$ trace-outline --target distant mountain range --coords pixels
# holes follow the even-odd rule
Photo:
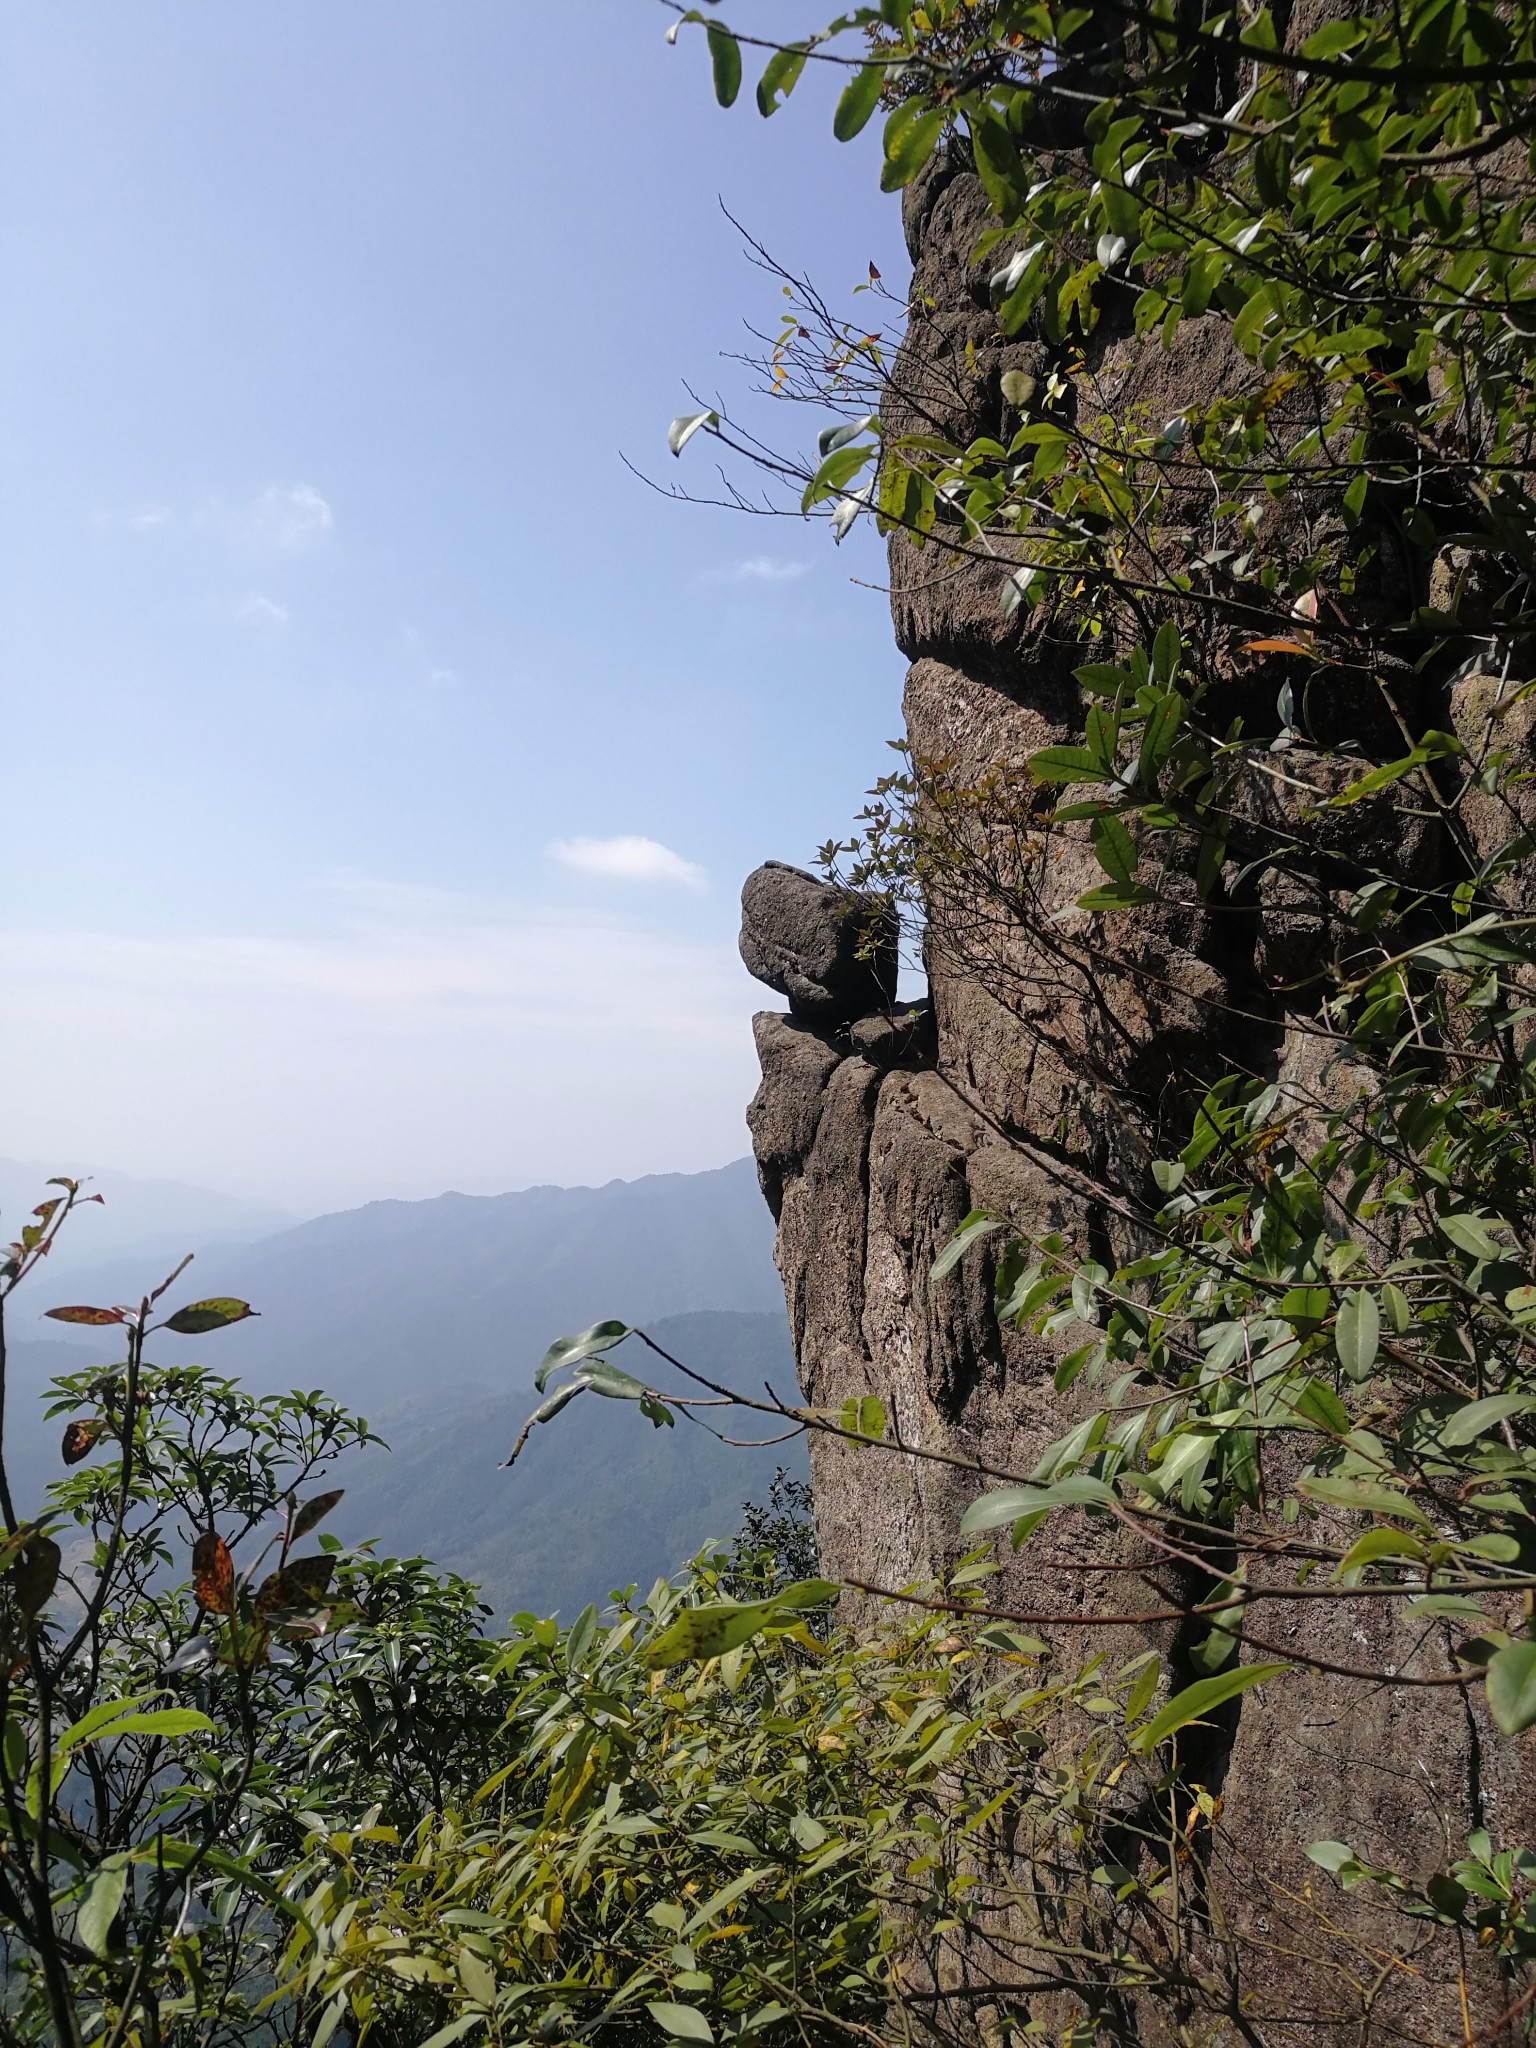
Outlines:
[[[90,1191],[104,1198],[80,1208],[58,1241],[48,1263],[52,1277],[121,1259],[146,1268],[174,1260],[191,1248],[225,1242],[250,1242],[294,1225],[297,1217],[278,1208],[172,1180],[144,1180],[119,1172],[82,1167],[78,1162],[52,1163],[0,1159],[0,1240],[15,1240],[38,1204],[55,1192],[46,1183],[59,1175],[86,1180]]]
[[[794,1397],[793,1363],[772,1246],[773,1227],[749,1160],[710,1173],[657,1176],[595,1188],[539,1188],[508,1195],[378,1203],[304,1223],[253,1243],[208,1245],[165,1300],[166,1308],[213,1293],[251,1300],[261,1317],[201,1339],[161,1336],[151,1350],[156,1361],[209,1364],[259,1390],[319,1388],[370,1419],[392,1449],[359,1454],[344,1477],[349,1496],[331,1526],[350,1541],[373,1537],[390,1554],[423,1554],[482,1583],[496,1609],[571,1610],[619,1585],[675,1569],[705,1538],[733,1535],[745,1499],[763,1497],[777,1463],[804,1476],[801,1445],[749,1452],[722,1446],[699,1427],[652,1430],[632,1406],[587,1395],[532,1439],[513,1471],[497,1469],[536,1399],[532,1373],[550,1341],[610,1315],[642,1325],[685,1361]],[[137,1299],[175,1259],[133,1255],[89,1269],[44,1270],[12,1302],[8,1446],[14,1486],[29,1501],[60,1470],[57,1423],[43,1428],[36,1394],[51,1376],[121,1355],[111,1334],[40,1321],[41,1310],[68,1301],[105,1305]],[[649,1355],[630,1370],[655,1378]]]

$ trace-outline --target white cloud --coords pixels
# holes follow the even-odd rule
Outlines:
[[[257,536],[268,545],[287,552],[305,551],[323,542],[334,529],[334,517],[330,505],[317,489],[305,482],[285,487],[272,484],[261,494],[251,509],[251,522]]]
[[[170,524],[173,516],[170,508],[159,504],[146,504],[127,515],[126,523],[132,530],[147,531],[158,529]]]
[[[310,893],[303,936],[214,932],[187,936],[11,930],[0,934],[7,970],[0,992],[0,1061],[30,1077],[5,1132],[9,1149],[28,1156],[126,1161],[136,1173],[240,1186],[303,1209],[456,1186],[579,1182],[721,1164],[746,1149],[741,1115],[757,1078],[748,1018],[760,999],[725,933],[708,942],[680,938],[647,921],[533,908],[338,875]]]
[[[764,555],[744,559],[727,568],[711,572],[709,580],[733,584],[752,583],[776,583],[794,580],[805,573],[807,565],[801,562],[783,561]]]
[[[699,890],[706,885],[705,871],[659,842],[643,836],[621,835],[608,838],[577,837],[552,842],[546,850],[551,858],[578,872],[633,882],[676,884]]]
[[[245,597],[236,609],[235,618],[237,623],[259,631],[274,631],[286,627],[290,620],[290,612],[286,606],[259,593],[251,593]]]

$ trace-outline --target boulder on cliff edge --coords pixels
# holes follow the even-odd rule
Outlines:
[[[893,908],[874,897],[845,891],[784,863],[769,861],[754,871],[743,886],[740,954],[750,973],[788,999],[792,1014],[815,1028],[833,1028],[891,1007],[897,986],[899,925]]]

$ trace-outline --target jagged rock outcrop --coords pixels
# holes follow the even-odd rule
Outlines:
[[[749,877],[743,888],[740,952],[749,973],[786,997],[794,1016],[813,1025],[835,1028],[884,1008],[894,1001],[898,964],[898,929],[890,907],[871,898],[852,895],[785,863],[769,860]]]
[[[1405,834],[1392,804],[1356,806],[1309,870],[1261,857],[1305,804],[1335,787],[1341,764],[1294,749],[1282,775],[1256,771],[1236,802],[1259,871],[1244,919],[1154,905],[1117,919],[1092,956],[1041,934],[1080,935],[1070,906],[1090,881],[1090,850],[1069,846],[1036,884],[1042,917],[1028,928],[998,926],[965,892],[934,883],[925,942],[931,1010],[903,1021],[849,985],[830,933],[788,965],[780,951],[781,905],[802,903],[771,866],[750,882],[743,958],[792,1004],[755,1020],[763,1082],[748,1114],[807,1399],[823,1409],[865,1392],[879,1395],[905,1443],[1026,1472],[1073,1421],[1072,1401],[1053,1390],[1054,1348],[996,1324],[984,1256],[933,1280],[931,1265],[967,1211],[986,1207],[1037,1236],[1055,1228],[1125,1257],[1136,1240],[1116,1191],[1142,1187],[1160,1135],[1177,1126],[1211,1056],[1212,1015],[1222,1017],[1223,1045],[1318,1109],[1350,1099],[1360,1078],[1311,1027],[1299,985],[1327,957],[1343,891],[1363,856],[1411,882],[1432,882],[1444,857],[1439,824],[1426,818]],[[1358,1899],[1328,1901],[1335,1935],[1320,1940],[1307,1840],[1335,1836],[1389,1867],[1429,1869],[1478,1824],[1531,1840],[1531,1793],[1474,1695],[1386,1686],[1370,1691],[1324,1669],[1248,1693],[1212,1745],[1202,1776],[1226,1800],[1210,1913],[1248,1938],[1240,2029],[1201,2037],[1277,2047],[1463,2039],[1463,1988],[1485,2016],[1504,2004],[1494,1967],[1428,1938],[1410,1960],[1403,1926]],[[898,537],[890,551],[895,638],[910,662],[903,712],[912,749],[972,781],[1081,730],[1082,708],[1069,672],[1082,655],[1026,613],[1000,618],[995,566],[944,570]],[[961,442],[1003,426],[1003,373],[1046,367],[1044,342],[1003,339],[970,254],[988,213],[976,178],[942,157],[906,196],[918,317],[896,369],[897,402]],[[934,1577],[963,1553],[959,1519],[982,1483],[955,1466],[914,1455],[873,1458],[821,1438],[811,1448],[818,1528],[828,1570],[876,1588]],[[1207,399],[1234,367],[1222,322],[1186,320],[1169,352],[1105,322],[1086,346],[1079,403],[1167,417]],[[1020,1559],[997,1581],[1000,1605],[1097,1616],[1163,1604],[1115,1533],[1083,1523],[1067,1570]],[[1292,1607],[1269,1625],[1277,1642],[1343,1668],[1405,1659],[1383,1602],[1337,1600],[1326,1613]],[[1456,701],[1459,717],[1482,717],[1487,679],[1469,678]],[[1158,1643],[1176,1672],[1184,1644],[1166,1627],[1119,1639]],[[1374,740],[1365,708],[1339,703],[1336,717],[1357,717],[1366,752]],[[1145,2041],[1174,2039],[1149,2015]]]

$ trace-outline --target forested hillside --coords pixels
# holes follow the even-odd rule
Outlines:
[[[749,1159],[705,1174],[653,1176],[598,1188],[542,1187],[488,1198],[453,1194],[418,1202],[388,1201],[317,1218],[248,1246],[179,1247],[199,1253],[165,1299],[172,1305],[213,1292],[249,1299],[259,1314],[222,1338],[219,1364],[258,1389],[316,1386],[374,1418],[399,1403],[475,1385],[525,1388],[551,1336],[589,1323],[618,1305],[635,1322],[711,1309],[771,1314],[782,1310],[782,1294],[772,1262],[772,1227]],[[165,1275],[136,1258],[69,1274],[69,1295],[92,1300],[133,1300]],[[105,1360],[111,1342],[83,1329],[71,1333]],[[63,1334],[63,1326],[34,1321],[22,1334]],[[52,1283],[40,1274],[39,1297]]]
[[[772,1454],[731,1451],[699,1427],[634,1432],[632,1415],[595,1403],[583,1429],[544,1433],[513,1471],[499,1469],[536,1400],[532,1374],[553,1335],[594,1322],[617,1298],[671,1350],[702,1369],[774,1382],[787,1400],[795,1398],[794,1367],[778,1280],[771,1261],[771,1225],[749,1160],[712,1173],[653,1177],[598,1189],[540,1188],[498,1197],[384,1203],[311,1221],[255,1245],[206,1247],[166,1298],[169,1308],[215,1289],[253,1301],[257,1316],[191,1349],[256,1392],[314,1388],[363,1414],[383,1441],[349,1454],[338,1477],[348,1497],[330,1525],[352,1541],[374,1540],[390,1555],[420,1554],[477,1582],[500,1615],[521,1607],[569,1616],[618,1585],[669,1573],[708,1538],[734,1535],[745,1498],[764,1494],[778,1462],[803,1477],[804,1447],[795,1442]],[[51,1334],[10,1343],[7,1460],[14,1487],[27,1499],[66,1469],[36,1394],[56,1375],[81,1369],[82,1355],[111,1364],[122,1348],[114,1334],[39,1318],[34,1327]],[[100,1269],[66,1267],[62,1294],[48,1265],[36,1275],[34,1301],[134,1299],[169,1269],[137,1257]]]

